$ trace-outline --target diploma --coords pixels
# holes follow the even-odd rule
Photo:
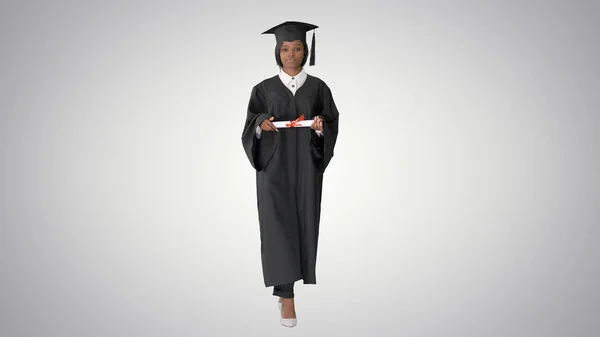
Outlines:
[[[304,120],[304,115],[299,116],[296,120],[288,121],[276,121],[272,122],[273,125],[278,128],[283,128],[304,127],[310,127],[314,121],[312,120]]]
[[[296,121],[298,122],[292,121],[278,121],[272,122],[273,125],[278,128],[302,127],[309,127],[313,124],[313,120],[305,120],[303,121]]]

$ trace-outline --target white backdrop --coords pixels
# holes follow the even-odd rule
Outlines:
[[[113,336],[279,336],[283,333],[299,336],[597,336],[600,330],[599,260],[600,184],[599,47],[600,7],[593,1],[431,2],[383,2],[311,1],[293,2],[200,1],[154,2],[110,1],[8,1],[0,7],[0,336]],[[240,138],[252,86],[278,72],[273,53],[275,38],[260,32],[289,19],[317,24],[316,66],[305,69],[330,85],[340,113],[340,132],[335,155],[325,175],[316,285],[296,284],[297,328],[282,331],[275,299],[262,280],[254,172],[245,156]]]

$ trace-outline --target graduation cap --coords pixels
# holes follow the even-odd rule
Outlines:
[[[315,34],[314,29],[318,28],[318,26],[312,24],[294,21],[287,21],[261,33],[264,34],[274,34],[276,38],[277,46],[280,47],[283,43],[283,41],[291,42],[292,41],[299,40],[303,42],[305,46],[307,46],[306,39],[306,33],[311,30],[313,30],[312,42],[310,50],[310,61],[309,65],[315,65]]]

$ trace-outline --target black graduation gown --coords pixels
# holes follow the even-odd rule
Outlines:
[[[304,284],[316,284],[315,272],[321,207],[321,198],[323,175],[334,154],[334,149],[338,132],[338,112],[330,90],[323,80],[309,75],[302,86],[293,95],[277,75],[265,80],[253,87],[248,107],[246,120],[241,138],[245,152],[256,173],[257,185],[257,201],[260,232],[262,265],[265,287],[289,283],[302,279]],[[255,133],[257,125],[274,115],[274,121],[287,121],[294,120],[303,114],[306,119],[312,119],[318,115],[323,117],[324,121],[323,125],[324,135],[320,137],[310,127],[280,128],[279,132],[271,131],[262,131],[261,138],[257,139]]]

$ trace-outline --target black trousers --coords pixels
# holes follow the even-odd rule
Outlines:
[[[273,293],[274,296],[278,296],[284,298],[294,298],[294,293],[293,289],[294,285],[294,282],[286,284],[274,286]]]

